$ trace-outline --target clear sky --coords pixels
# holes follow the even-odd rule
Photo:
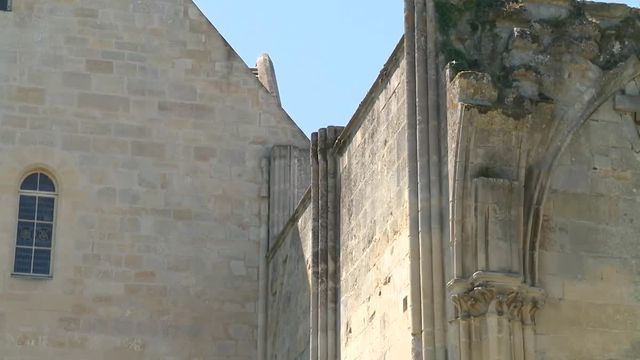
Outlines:
[[[283,106],[290,115],[307,134],[327,125],[344,125],[348,122],[374,81],[403,33],[403,0],[331,0],[315,1],[293,0],[195,0],[196,3],[248,65],[254,66],[257,58],[263,52],[268,52],[274,63]],[[609,2],[621,2],[640,8],[640,0],[618,0]]]

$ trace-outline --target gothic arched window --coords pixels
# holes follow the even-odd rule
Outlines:
[[[51,277],[51,262],[53,245],[56,202],[57,193],[55,184],[52,178],[43,172],[33,172],[24,178],[20,186],[19,195],[18,220],[17,229],[14,268],[14,274],[18,275],[39,276]]]

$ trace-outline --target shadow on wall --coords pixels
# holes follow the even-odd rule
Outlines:
[[[310,249],[311,232],[305,228],[306,223],[310,225],[310,217],[304,216],[310,213],[310,206],[306,212],[295,226],[289,231],[287,236],[279,247],[274,247],[275,252],[270,255],[269,260],[268,321],[267,329],[268,343],[268,359],[309,359],[310,303],[310,276],[308,272],[307,261],[310,257],[309,251],[305,255],[305,249]]]

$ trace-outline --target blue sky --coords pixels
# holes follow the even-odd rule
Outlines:
[[[269,53],[275,65],[283,107],[307,134],[327,125],[346,125],[369,89],[403,33],[403,0],[325,0],[321,1],[281,0],[194,0],[197,4],[248,65],[253,66],[258,56],[264,52]],[[610,1],[619,2],[640,8],[640,0]]]

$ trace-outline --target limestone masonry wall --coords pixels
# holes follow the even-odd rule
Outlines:
[[[0,360],[245,360],[338,359],[349,360],[429,358],[459,360],[637,359],[640,352],[640,195],[640,10],[573,0],[407,1],[407,48],[400,43],[347,127],[322,128],[308,139],[190,0],[14,0],[12,12],[0,11],[0,206]],[[59,185],[52,279],[13,276],[19,184],[34,169],[50,174]],[[417,225],[409,238],[409,188],[415,192]],[[416,279],[410,284],[409,244],[415,246]],[[419,170],[408,180],[410,152]],[[417,99],[407,99],[410,85],[416,85]]]
[[[442,38],[439,46],[447,63],[447,111],[451,238],[454,272],[446,287],[455,306],[448,330],[450,341],[448,354],[454,359],[635,359],[640,351],[639,310],[637,267],[639,251],[637,239],[638,187],[640,139],[638,130],[640,61],[640,12],[627,6],[563,0],[537,1],[443,2],[437,11]]]
[[[537,320],[537,350],[539,359],[636,359],[640,351],[640,284],[638,278],[640,259],[640,246],[638,242],[640,203],[637,192],[640,188],[640,160],[637,129],[632,114],[615,111],[613,97],[601,106],[576,135],[561,158],[555,172],[548,201],[540,249],[540,281],[548,296],[547,301]],[[638,95],[640,79],[628,83],[624,92],[630,95]]]
[[[256,359],[258,275],[258,248],[267,224],[267,213],[261,210],[260,190],[267,179],[260,164],[275,144],[308,147],[308,140],[190,0],[135,1],[131,0],[14,0],[12,12],[0,12],[0,203],[0,291],[0,360],[32,359],[154,359]],[[19,181],[27,171],[40,167],[50,172],[60,184],[52,279],[42,280],[12,277]]]
[[[302,213],[294,226],[286,231],[285,236],[278,248],[269,258],[269,274],[270,278],[268,298],[268,346],[269,350],[268,359],[309,359],[310,321],[310,281],[311,277],[312,209],[308,200],[300,206]]]
[[[361,108],[343,134],[348,140],[343,146],[339,162],[340,180],[340,313],[341,358],[347,360],[384,358],[393,359],[408,359],[410,347],[409,312],[407,306],[409,290],[408,229],[406,154],[405,70],[401,53],[396,53],[385,68],[385,76],[377,83]]]

